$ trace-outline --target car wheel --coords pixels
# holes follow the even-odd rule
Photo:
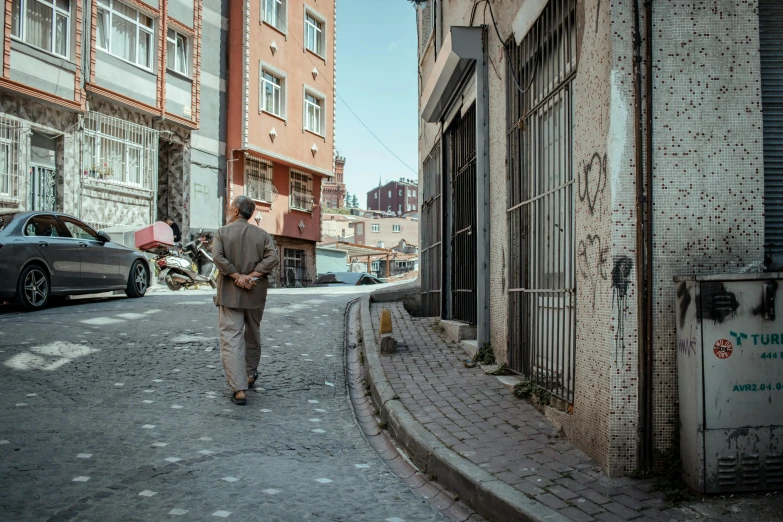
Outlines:
[[[45,269],[39,265],[34,264],[28,266],[23,269],[18,282],[17,293],[17,299],[23,308],[30,311],[39,310],[45,307],[50,297],[50,283],[48,275]]]
[[[138,260],[132,265],[125,292],[128,297],[135,298],[143,297],[145,294],[149,286],[149,276],[148,271],[143,262]]]

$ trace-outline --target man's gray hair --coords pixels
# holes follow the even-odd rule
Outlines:
[[[242,195],[235,198],[233,206],[238,209],[240,215],[245,219],[250,219],[255,211],[256,206],[254,201],[250,197]]]

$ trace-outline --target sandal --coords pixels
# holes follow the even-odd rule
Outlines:
[[[239,405],[246,405],[247,401],[245,397],[241,398],[237,398],[236,396],[238,392],[234,392],[233,394],[232,392],[231,400],[234,404]]]
[[[255,383],[258,379],[259,375],[257,371],[256,371],[253,376],[248,378],[248,386],[249,388],[253,388]]]

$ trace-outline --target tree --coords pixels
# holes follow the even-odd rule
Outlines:
[[[346,191],[345,198],[345,207],[347,208],[351,208],[352,201],[350,193]]]
[[[359,208],[359,202],[358,198],[355,193],[352,198],[352,207],[350,208]]]

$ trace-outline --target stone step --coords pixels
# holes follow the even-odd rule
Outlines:
[[[477,340],[464,340],[460,341],[460,345],[463,349],[469,356],[472,360],[476,354],[478,349],[477,344]]]
[[[447,320],[442,320],[441,325],[443,326],[446,337],[454,342],[459,342],[463,340],[467,340],[476,339],[476,327],[455,321]]]
[[[518,378],[511,376],[495,376],[509,391],[513,392],[515,385],[521,382]]]

